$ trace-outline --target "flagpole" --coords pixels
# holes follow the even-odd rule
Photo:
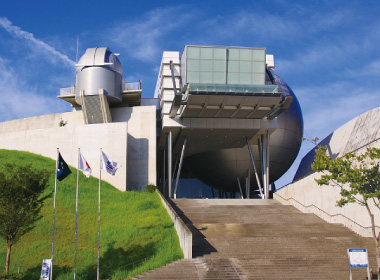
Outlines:
[[[78,148],[78,161],[77,176],[76,195],[76,215],[75,234],[75,242],[74,261],[74,280],[76,279],[76,274],[77,256],[77,241],[78,223],[78,197],[79,191],[79,177],[80,159],[80,148]]]
[[[101,279],[100,278],[99,272],[100,262],[100,257],[99,259],[100,253],[100,201],[101,195],[100,197],[101,191],[101,179],[102,161],[102,150],[100,147],[100,167],[99,172],[100,170],[99,177],[99,187],[98,206],[98,235],[97,254],[97,280]]]
[[[55,183],[54,192],[53,211],[53,223],[52,242],[52,250],[51,263],[50,280],[52,280],[53,269],[53,265],[54,247],[55,229],[55,222],[56,204],[56,199],[57,181],[57,176],[58,164],[59,152],[59,148],[57,148],[56,166],[55,171]]]

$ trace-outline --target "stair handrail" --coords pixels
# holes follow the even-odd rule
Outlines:
[[[280,197],[282,199],[286,201],[292,200],[299,204],[305,208],[309,208],[313,207],[317,209],[321,212],[322,212],[331,218],[335,217],[336,216],[340,216],[353,223],[363,229],[371,229],[371,226],[364,226],[358,223],[350,218],[346,216],[341,213],[331,214],[320,208],[314,204],[306,205],[305,205],[299,201],[292,197],[286,198],[285,198],[277,193],[277,192],[273,194],[276,195]],[[380,229],[380,227],[379,226],[375,226],[375,228]]]

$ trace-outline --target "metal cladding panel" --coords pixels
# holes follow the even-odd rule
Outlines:
[[[77,73],[82,71],[88,67],[97,66],[101,66],[113,71],[123,74],[122,67],[120,62],[116,55],[111,52],[108,48],[88,48],[85,53],[80,59],[76,67]]]
[[[122,77],[118,72],[115,72],[103,67],[90,67],[84,69],[77,74],[76,91],[76,100],[80,95],[80,91],[84,90],[84,95],[98,95],[100,89],[104,89],[105,93],[109,102],[120,102],[122,99],[121,95]]]
[[[85,53],[80,59],[78,63],[78,65],[93,66],[94,64],[94,59],[96,51],[97,48],[88,48]],[[81,66],[77,66],[77,70],[78,72],[81,68]]]
[[[100,97],[99,95],[97,96],[87,96],[83,99],[85,99],[86,107],[85,105],[86,111],[88,125],[89,124],[104,123],[100,102]]]

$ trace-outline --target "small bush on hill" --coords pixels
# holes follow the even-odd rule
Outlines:
[[[150,193],[154,193],[155,192],[157,187],[156,186],[152,184],[149,184],[145,186],[145,188],[146,192]]]

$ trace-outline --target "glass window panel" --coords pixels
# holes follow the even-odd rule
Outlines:
[[[251,74],[249,73],[240,73],[240,84],[251,84]]]
[[[197,47],[187,47],[187,58],[190,59],[199,59],[200,56],[199,55],[200,49]]]
[[[263,62],[252,62],[252,72],[255,73],[264,73],[265,71],[265,63]]]
[[[239,62],[237,61],[229,61],[228,64],[228,72],[239,72]]]
[[[199,83],[199,72],[187,72],[187,83]]]
[[[201,59],[212,59],[213,57],[213,49],[211,48],[200,48],[200,51]]]
[[[189,59],[187,61],[187,71],[199,71],[199,60]]]
[[[227,83],[230,84],[238,84],[239,82],[239,77],[238,73],[228,73],[227,79]]]
[[[252,68],[252,64],[251,66],[252,63],[249,61],[240,61],[240,72],[250,73]]]
[[[240,60],[251,60],[252,58],[252,50],[250,49],[240,49]]]
[[[200,63],[200,71],[212,71],[213,69],[213,61],[211,60],[201,60]]]
[[[213,76],[212,74],[214,73],[210,72],[201,72],[200,75],[200,82],[203,83],[212,83],[213,81],[212,76]]]
[[[214,71],[221,71],[225,72],[226,68],[226,64],[224,60],[214,60],[213,63],[214,64],[213,67]]]
[[[222,48],[215,48],[214,51],[214,59],[218,59],[225,60],[226,58],[226,49]]]
[[[252,60],[257,61],[265,61],[265,50],[253,50],[252,59]]]
[[[262,85],[265,84],[264,77],[264,75],[262,74],[252,74],[252,84],[258,84]]]
[[[214,72],[213,83],[216,84],[225,84],[225,76],[226,78],[225,72]]]
[[[239,60],[239,49],[228,49],[228,60]]]

